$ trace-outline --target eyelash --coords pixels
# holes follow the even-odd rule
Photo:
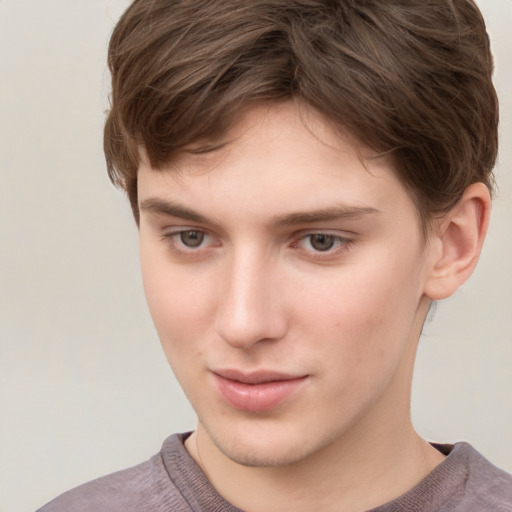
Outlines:
[[[203,248],[202,245],[203,241],[201,241],[201,245],[195,248],[186,246],[181,240],[180,242],[180,237],[187,233],[196,233],[201,234],[204,238],[211,237],[206,230],[192,228],[187,229],[180,229],[176,231],[172,231],[166,232],[162,234],[162,240],[172,249],[179,253],[190,255],[196,253]]]
[[[206,248],[203,246],[204,240],[214,237],[205,230],[192,228],[188,229],[182,229],[166,232],[162,234],[162,240],[173,250],[180,254],[191,256],[199,255],[199,251]],[[309,253],[313,254],[315,258],[327,258],[339,255],[349,250],[355,242],[353,239],[331,233],[322,231],[314,231],[316,232],[303,233],[296,237],[290,245],[293,248],[300,249],[302,243],[309,243],[311,248],[311,237],[323,235],[332,239],[335,248],[328,248],[324,251],[312,248],[308,249],[302,248]],[[187,233],[197,233],[204,237],[204,238],[197,247],[190,247],[185,245],[179,238]],[[215,246],[220,246],[220,244],[212,244]]]
[[[313,248],[305,250],[311,251],[315,256],[313,257],[326,257],[326,258],[339,255],[347,251],[355,242],[353,239],[327,232],[319,231],[311,233],[304,234],[292,243],[292,247],[297,248],[303,243],[307,243],[312,248],[312,238],[314,237],[323,236],[331,239],[335,247],[330,247],[323,251]]]

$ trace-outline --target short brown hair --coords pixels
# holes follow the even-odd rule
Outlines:
[[[114,183],[127,190],[137,222],[137,172],[140,146],[144,147],[153,167],[159,168],[197,141],[213,141],[226,132],[242,108],[260,100],[275,101],[297,98],[319,110],[336,126],[340,126],[376,152],[392,154],[397,174],[410,192],[423,222],[454,207],[468,185],[482,181],[492,190],[492,174],[497,152],[498,102],[491,79],[493,63],[483,17],[472,0],[150,0],[135,0],[122,16],[111,37],[108,58],[112,79],[111,109],[106,122],[104,144],[109,175]]]

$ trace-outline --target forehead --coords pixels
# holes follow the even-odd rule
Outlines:
[[[244,112],[218,145],[217,149],[201,152],[201,144],[190,148],[162,169],[154,170],[143,156],[139,171],[139,203],[148,198],[170,198],[193,205],[199,209],[221,214],[224,210],[229,211],[231,206],[247,212],[255,218],[267,215],[280,216],[295,211],[304,211],[341,205],[379,210],[400,210],[415,211],[408,194],[396,176],[390,159],[377,157],[347,134],[336,130],[323,116],[314,110],[298,103],[289,101],[281,104],[261,104]]]
[[[228,160],[233,161],[238,157],[247,158],[257,154],[262,162],[274,151],[280,153],[283,161],[294,158],[298,161],[306,155],[308,160],[333,158],[338,160],[343,152],[348,156],[357,156],[362,162],[375,156],[370,150],[356,140],[348,131],[337,128],[318,111],[300,101],[289,100],[282,102],[258,103],[243,111],[224,135],[215,141],[199,141],[185,148],[168,166],[168,170],[184,173],[191,173],[217,169]],[[293,145],[293,154],[289,152]]]

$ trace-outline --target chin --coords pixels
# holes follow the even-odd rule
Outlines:
[[[239,432],[225,431],[221,433],[209,433],[214,444],[221,453],[237,464],[249,467],[272,467],[277,468],[296,464],[306,459],[334,441],[335,436],[322,439],[316,436],[310,436],[304,431],[296,432],[274,426],[269,425],[260,429],[254,428],[250,432],[241,428]]]
[[[215,445],[224,455],[234,462],[243,466],[250,467],[272,467],[276,468],[294,464],[302,460],[306,455],[306,453],[301,453],[294,447],[281,447],[277,450],[268,447],[243,445],[234,445],[231,442],[228,446],[218,443],[214,440]]]

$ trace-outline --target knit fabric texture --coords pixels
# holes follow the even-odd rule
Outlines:
[[[166,439],[160,452],[149,460],[136,466],[95,480],[65,493],[36,512],[242,512],[222,498],[187,452],[183,443],[189,434],[176,434]],[[458,443],[454,445],[433,445],[447,457],[428,475],[410,491],[390,502],[373,509],[368,512],[512,512],[512,476],[494,466],[467,443]]]

